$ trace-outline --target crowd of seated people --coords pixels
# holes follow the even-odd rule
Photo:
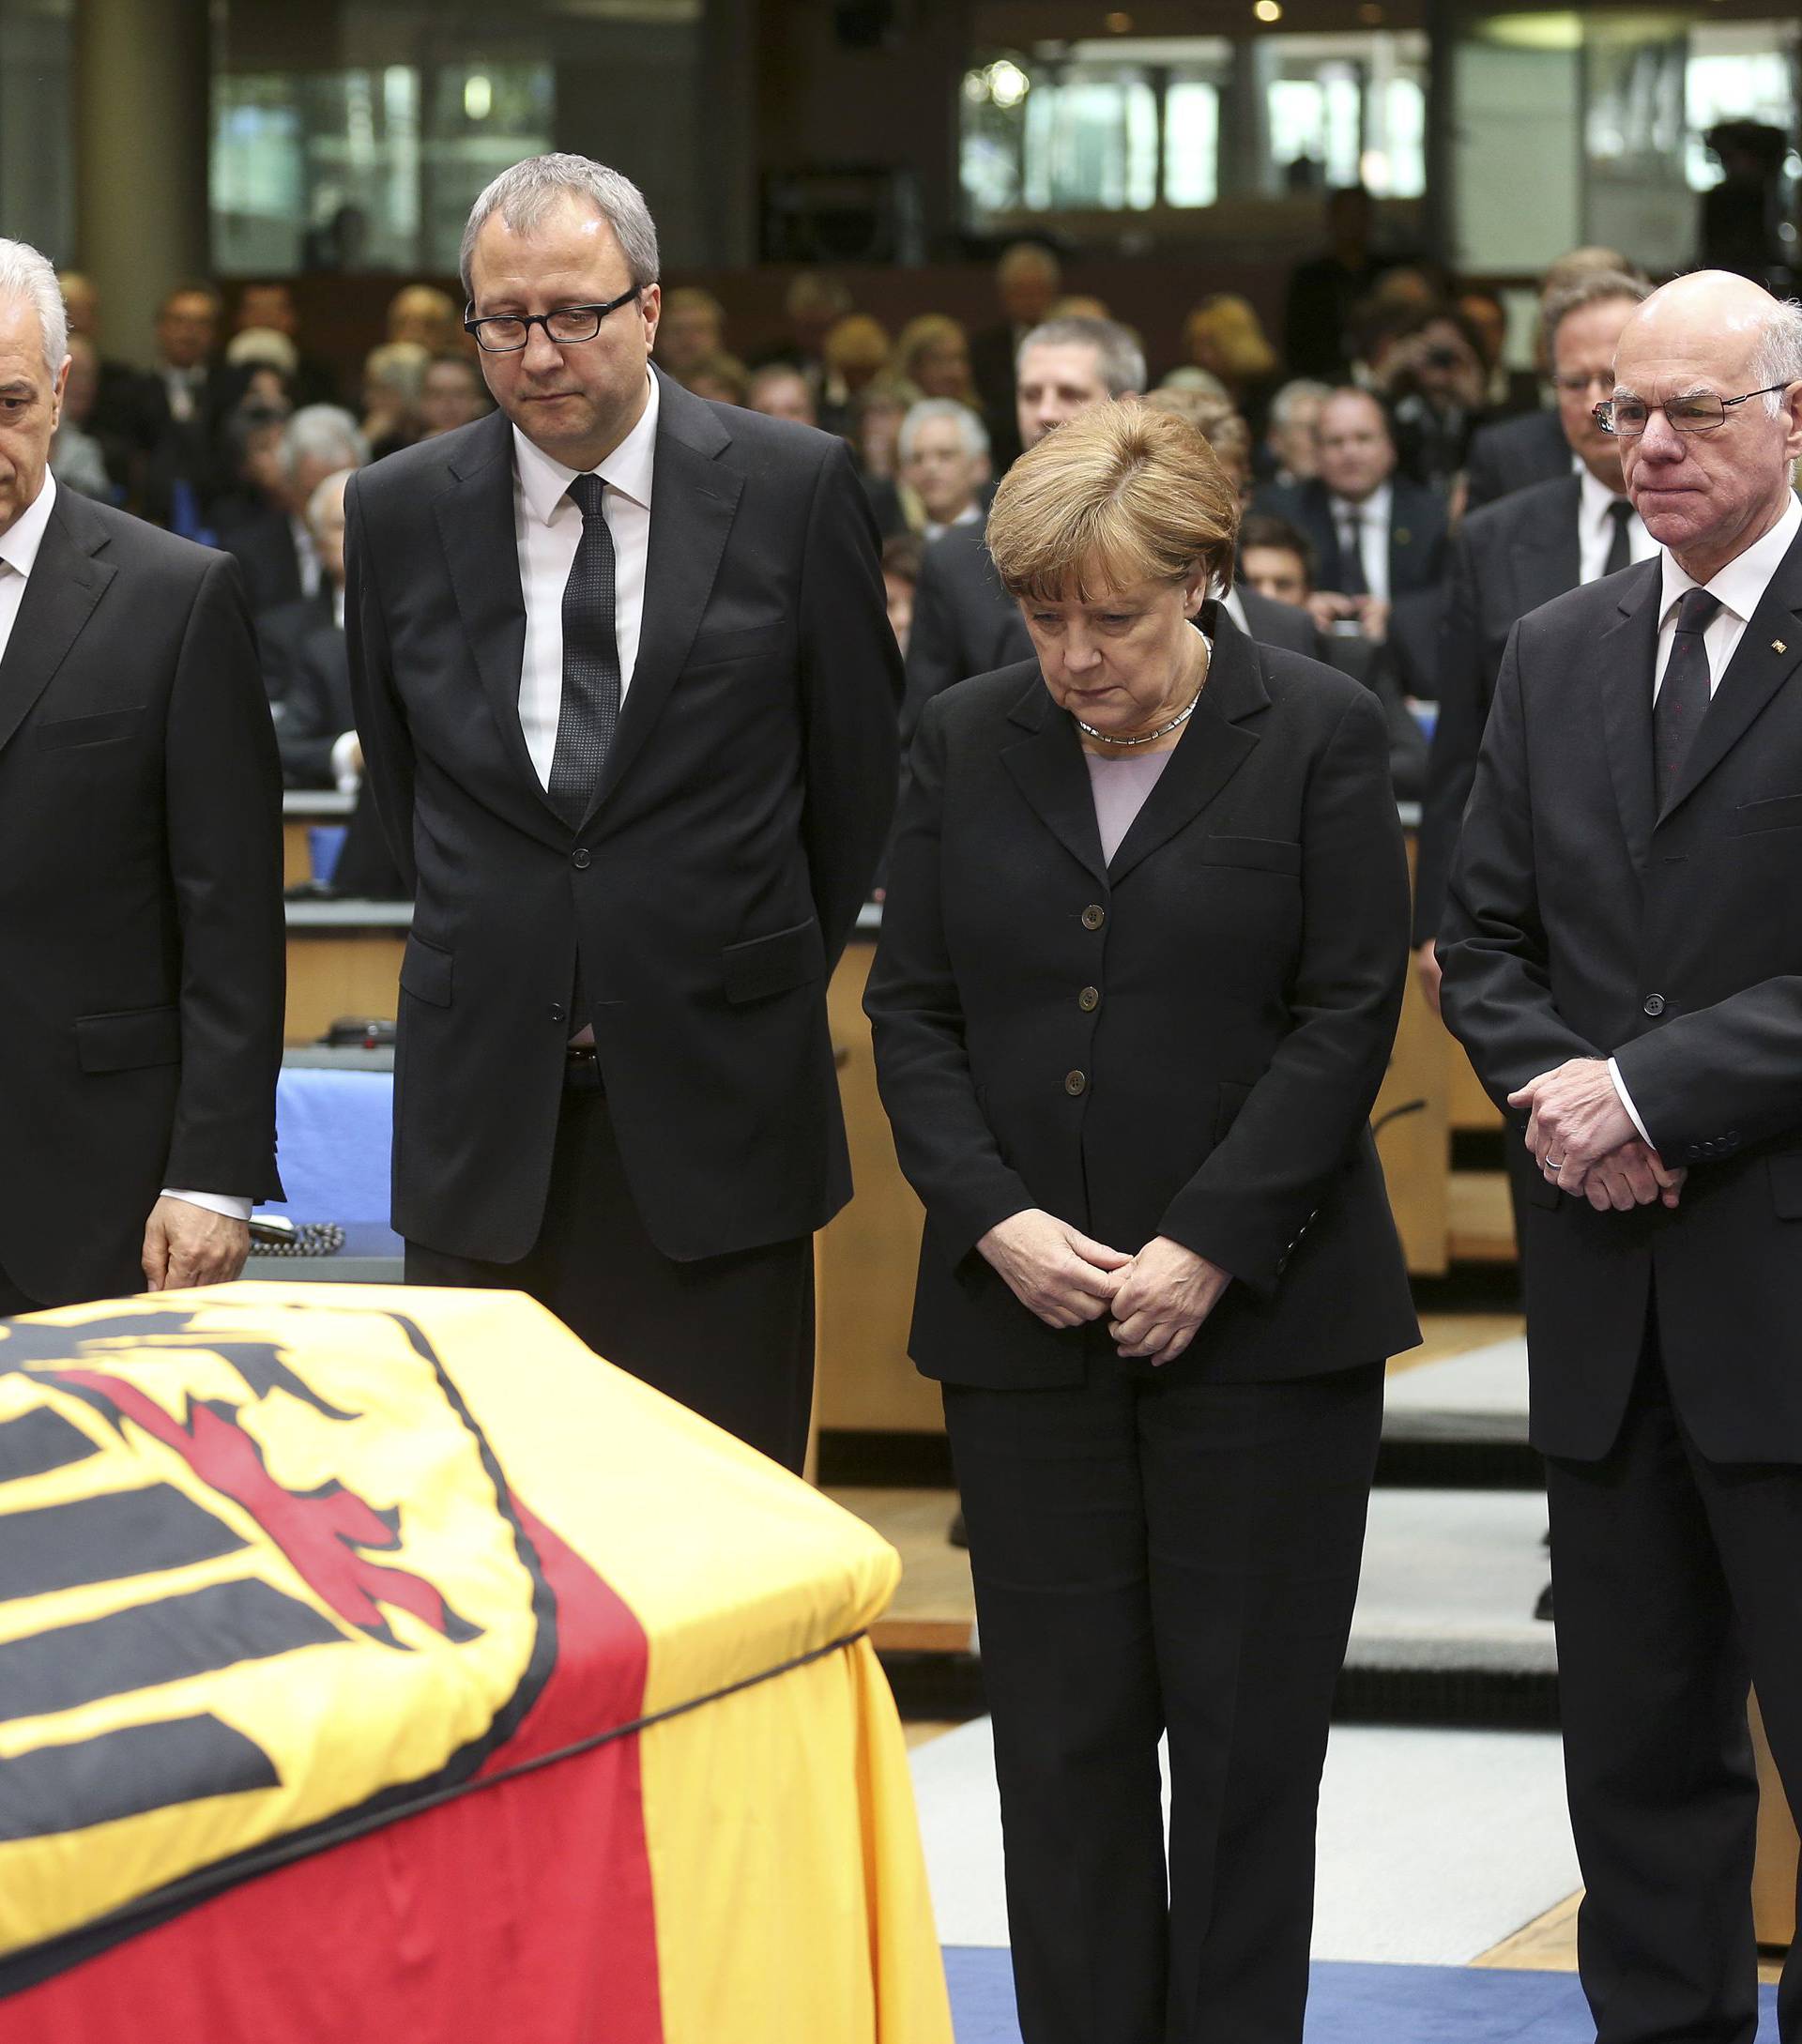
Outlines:
[[[1571,429],[1549,398],[1550,353],[1529,374],[1504,365],[1505,313],[1494,295],[1375,251],[1368,204],[1355,191],[1330,200],[1330,249],[1293,272],[1278,340],[1238,293],[1201,292],[1182,324],[1180,352],[1149,390],[1138,339],[1093,297],[1070,296],[1060,254],[1039,242],[1016,243],[995,265],[995,323],[971,325],[924,308],[892,332],[826,270],[802,270],[787,288],[776,334],[740,333],[720,297],[691,285],[666,291],[655,355],[662,370],[699,395],[837,433],[851,446],[881,538],[890,613],[905,652],[920,590],[931,642],[909,654],[909,698],[955,679],[969,658],[940,643],[941,569],[985,570],[983,527],[996,482],[1020,450],[1083,402],[1130,389],[1188,419],[1210,439],[1247,512],[1231,607],[1249,590],[1258,631],[1275,633],[1273,603],[1295,613],[1292,642],[1362,679],[1384,703],[1397,797],[1419,798],[1427,776],[1426,709],[1438,699],[1454,539],[1465,512],[1574,469]],[[310,348],[293,291],[280,281],[245,283],[229,301],[206,282],[177,285],[160,308],[153,366],[134,371],[105,354],[99,293],[84,276],[65,274],[72,367],[52,465],[60,482],[231,551],[243,566],[286,779],[294,788],[355,789],[360,766],[350,718],[343,624],[343,503],[347,479],[367,461],[475,420],[493,408],[455,300],[427,282],[398,291],[354,378]],[[1615,251],[1580,250],[1547,275],[1551,297],[1584,277],[1629,269]],[[1031,394],[1022,388],[1022,350],[1044,337]],[[970,645],[1017,648],[1004,629]]]

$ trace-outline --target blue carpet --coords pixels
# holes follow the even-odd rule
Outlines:
[[[1313,1966],[1306,2044],[1594,2044],[1594,2027],[1575,1975],[1426,1966],[1321,1963]],[[1019,2044],[1008,1953],[1002,1949],[950,1947],[944,1951],[957,2044]],[[1765,1987],[1762,1992],[1760,2044],[1776,2044],[1775,1988]]]

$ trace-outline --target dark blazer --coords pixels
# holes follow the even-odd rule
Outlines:
[[[1388,557],[1391,602],[1434,589],[1443,577],[1448,531],[1444,503],[1435,492],[1397,474],[1393,478]],[[1327,591],[1344,588],[1339,533],[1332,514],[1329,492],[1317,478],[1296,485],[1267,485],[1255,495],[1256,509],[1286,519],[1305,532],[1316,551],[1315,587]]]
[[[990,437],[990,453],[995,474],[1001,475],[1021,451],[1018,429],[1016,369],[1019,334],[1011,323],[1003,322],[971,335],[969,345],[971,373],[982,402],[983,414]]]
[[[1023,1387],[1081,1381],[1085,1331],[1050,1329],[1021,1306],[974,1246],[995,1223],[1040,1206],[1129,1254],[1164,1233],[1225,1267],[1236,1278],[1183,1364],[1229,1380],[1296,1377],[1386,1356],[1419,1338],[1367,1118],[1389,1057],[1406,971],[1407,882],[1382,716],[1367,690],[1319,664],[1248,640],[1213,605],[1214,667],[1194,716],[1113,862],[1103,864],[1088,773],[1072,722],[1050,702],[1035,664],[1025,662],[938,696],[925,709],[893,854],[882,936],[868,991],[879,1081],[903,1167],[927,1210],[909,1352],[925,1374],[954,1382]]]
[[[1662,813],[1655,805],[1651,730],[1660,567],[1657,559],[1570,592],[1521,619],[1504,657],[1453,871],[1441,945],[1443,1011],[1493,1098],[1571,1059],[1615,1056],[1634,1103],[1665,1160],[1690,1167],[1679,1208],[1602,1213],[1535,1179],[1525,1254],[1535,1444],[1555,1457],[1596,1457],[1612,1443],[1639,1362],[1653,1295],[1664,1369],[1678,1413],[1708,1458],[1802,1460],[1802,541],[1797,541],[1746,629]]]
[[[805,1236],[832,1217],[851,1190],[824,991],[888,834],[896,786],[899,658],[886,618],[873,525],[845,444],[808,429],[696,398],[662,374],[642,641],[593,811],[573,831],[551,805],[530,764],[517,709],[526,623],[514,533],[512,426],[499,411],[359,472],[346,498],[351,679],[367,772],[418,911],[403,963],[396,1079],[395,1226],[408,1239],[451,1255],[513,1262],[537,1238],[547,1195],[579,943],[614,1132],[634,1201],[660,1251],[685,1260]]]
[[[0,928],[5,934],[7,995],[0,1006],[0,1266],[27,1295],[53,1304],[140,1290],[143,1227],[161,1187],[278,1198],[273,1102],[281,1056],[284,973],[279,772],[247,609],[233,561],[60,489],[0,669]]]
[[[1447,877],[1501,664],[1515,624],[1529,612],[1580,586],[1580,480],[1568,473],[1553,480],[1529,486],[1469,516],[1451,543],[1448,596],[1441,635],[1438,666],[1438,714],[1430,751],[1416,862],[1414,943],[1434,938],[1443,917]]]
[[[1473,437],[1466,468],[1466,511],[1470,512],[1534,484],[1572,475],[1572,452],[1555,411],[1538,410],[1480,427]]]
[[[907,661],[907,697],[902,719],[903,744],[909,744],[926,701],[957,681],[1033,657],[1031,638],[1015,601],[1007,595],[994,571],[982,526],[954,527],[925,548],[916,589]],[[1317,635],[1310,617],[1299,609],[1242,589],[1247,621],[1259,641],[1310,654],[1317,650]]]
[[[217,543],[237,558],[242,570],[253,615],[304,600],[299,556],[288,512],[265,500],[253,510],[219,521],[215,535]]]
[[[252,615],[265,689],[272,704],[278,704],[285,697],[299,656],[300,644],[320,625],[332,623],[333,608],[330,587],[322,575],[320,588],[311,597],[298,597]]]
[[[346,633],[326,616],[296,640],[294,661],[276,731],[285,786],[301,788],[332,787],[331,753],[339,738],[355,727]]]

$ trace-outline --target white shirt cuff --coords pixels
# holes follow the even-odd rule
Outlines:
[[[179,1200],[235,1220],[249,1223],[254,1202],[248,1197],[163,1187],[161,1197]]]
[[[1641,1136],[1650,1148],[1656,1150],[1657,1146],[1649,1133],[1632,1099],[1615,1059],[1611,1058],[1608,1060],[1608,1072],[1621,1103]]]
[[[358,733],[354,729],[341,734],[334,743],[328,760],[335,786],[342,793],[355,793],[360,786],[360,770],[351,763],[358,741]]]

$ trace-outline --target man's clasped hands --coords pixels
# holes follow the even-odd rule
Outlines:
[[[1166,1364],[1183,1353],[1230,1282],[1230,1274],[1167,1237],[1155,1237],[1133,1257],[1095,1241],[1043,1209],[1026,1209],[999,1223],[981,1238],[976,1247],[1028,1309],[1053,1328],[1070,1328],[1108,1316],[1110,1335],[1122,1357],[1145,1357],[1154,1365]]]
[[[1656,1202],[1676,1208],[1687,1169],[1668,1167],[1639,1133],[1623,1102],[1606,1060],[1580,1058],[1542,1074],[1507,1097],[1509,1106],[1530,1110],[1525,1142],[1546,1179],[1565,1192],[1584,1197],[1596,1211],[1625,1211]]]

